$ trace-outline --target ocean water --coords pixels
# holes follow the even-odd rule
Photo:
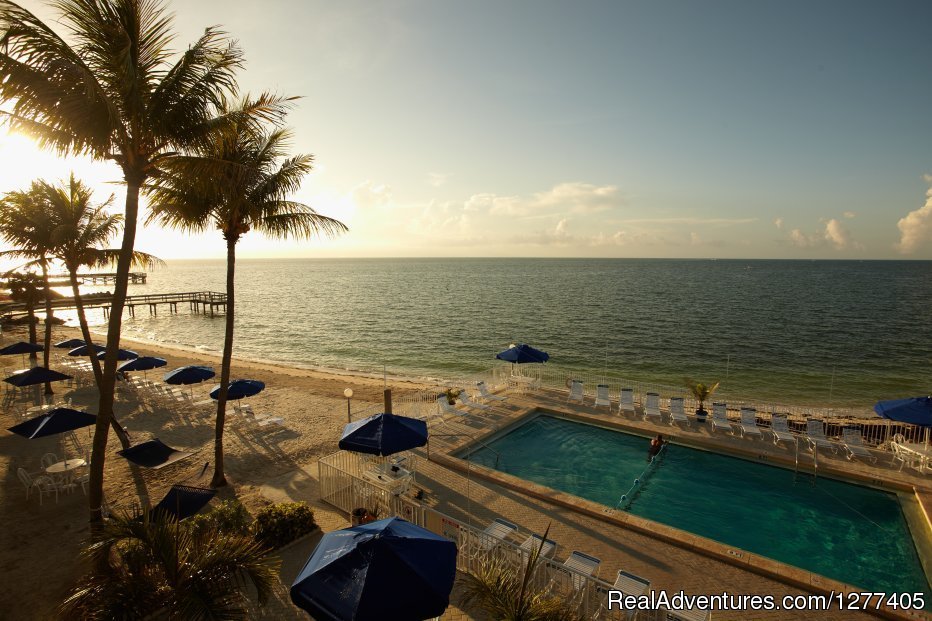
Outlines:
[[[334,260],[240,260],[237,262],[236,355],[311,366],[370,371],[429,377],[471,374],[491,368],[494,354],[515,342],[526,342],[551,353],[551,364],[634,380],[680,385],[686,376],[709,382],[721,380],[729,395],[789,404],[867,408],[880,399],[928,394],[932,385],[932,262],[520,259],[368,259]],[[155,318],[143,307],[124,322],[126,336],[216,351],[222,348],[223,318],[189,314],[186,308],[173,316],[164,305]],[[148,284],[130,286],[130,294],[224,290],[225,264],[221,261],[175,261],[150,273]]]

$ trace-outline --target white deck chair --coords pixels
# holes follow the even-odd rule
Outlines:
[[[478,390],[481,397],[482,398],[489,401],[505,401],[507,398],[504,396],[494,394],[490,392],[485,382],[483,381],[478,381],[476,384]]]
[[[502,542],[510,535],[519,529],[516,525],[506,520],[499,518],[495,518],[483,531],[479,536],[479,547],[481,551],[488,551]]]
[[[674,426],[678,423],[685,423],[687,427],[690,426],[690,422],[684,411],[684,401],[683,397],[671,397],[669,410],[671,416],[670,425]]]
[[[807,419],[807,438],[809,445],[809,449],[813,452],[816,448],[825,449],[830,449],[833,453],[837,453],[838,447],[825,436],[824,431],[823,421],[816,419]]]
[[[535,534],[531,534],[519,547],[520,551],[527,557],[539,550],[540,550],[540,557],[545,558],[552,558],[556,551],[557,545],[555,541],[549,539],[545,540],[539,535]]]
[[[648,392],[646,396],[646,401],[644,407],[644,419],[649,420],[652,418],[656,418],[657,422],[662,422],[662,416],[660,408],[660,397],[658,393]]]
[[[584,398],[583,382],[579,380],[571,380],[570,391],[566,401],[574,401],[582,403]]]
[[[627,413],[635,414],[635,407],[634,402],[633,389],[629,388],[622,388],[620,392],[619,401],[619,414],[623,415]]]
[[[771,420],[771,431],[773,435],[774,444],[776,445],[782,442],[791,443],[795,445],[797,442],[797,438],[789,429],[786,416],[773,414]]]
[[[714,432],[721,428],[726,430],[730,433],[733,433],[733,428],[727,416],[727,405],[723,402],[713,402],[712,407],[712,416],[710,420],[712,425],[712,431]]]
[[[914,453],[905,450],[900,446],[901,442],[893,441],[891,445],[894,455],[892,466],[899,460],[900,464],[899,471],[902,471],[905,466],[921,472],[922,466],[922,461],[920,457]]]
[[[28,500],[31,490],[35,489],[39,495],[40,506],[41,505],[43,496],[54,493],[56,502],[58,502],[58,487],[50,476],[44,475],[38,476],[34,478],[24,468],[18,468],[17,473],[26,490],[26,500]]]
[[[755,408],[751,407],[742,407],[740,411],[740,416],[741,418],[739,424],[742,437],[749,435],[763,438],[762,433],[756,422],[756,416],[757,412]]]
[[[602,561],[597,558],[581,552],[574,550],[564,563],[564,567],[575,571],[570,572],[572,579],[573,587],[578,590],[585,582],[582,576],[596,576]]]
[[[609,387],[605,384],[598,384],[594,405],[595,407],[606,406],[611,411],[611,402],[609,394]]]
[[[460,401],[463,405],[468,408],[473,408],[483,410],[489,410],[490,406],[473,401],[465,390],[461,390],[458,397]]]
[[[446,396],[442,396],[437,399],[437,403],[441,413],[452,414],[459,417],[464,417],[468,415],[468,413],[457,409],[452,405],[450,405],[448,401]]]
[[[638,597],[648,593],[650,589],[650,581],[625,571],[619,570],[613,587],[627,596]]]
[[[842,430],[842,443],[848,454],[848,460],[852,459],[856,457],[864,458],[868,460],[872,463],[876,463],[877,459],[868,449],[863,443],[861,433],[859,429],[854,427],[844,427]]]

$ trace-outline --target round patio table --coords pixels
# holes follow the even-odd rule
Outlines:
[[[48,474],[60,474],[64,475],[65,485],[71,485],[73,480],[74,471],[79,468],[87,465],[86,459],[76,458],[64,460],[50,465],[44,470]]]

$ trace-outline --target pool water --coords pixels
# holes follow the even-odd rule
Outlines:
[[[869,591],[893,593],[918,592],[929,594],[929,588],[899,502],[894,494],[822,477],[816,478],[776,467],[676,445],[667,445],[662,456],[648,470],[626,507],[632,514],[693,533],[835,579]],[[645,473],[648,438],[542,415],[467,455],[469,460],[512,475],[612,507],[620,505],[620,497],[632,487],[633,480]]]

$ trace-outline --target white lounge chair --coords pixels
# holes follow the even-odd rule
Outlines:
[[[611,406],[611,402],[609,394],[609,387],[605,384],[598,384],[594,405],[595,407],[606,406],[610,412]]]
[[[573,571],[570,572],[574,588],[578,590],[584,583],[583,576],[593,576],[597,575],[601,563],[600,559],[578,551],[573,551],[564,563],[564,567]]]
[[[489,410],[490,406],[473,401],[465,390],[461,390],[458,396],[459,400],[465,407],[469,408],[473,408],[481,410]]]
[[[532,534],[518,547],[527,557],[539,550],[540,550],[539,557],[548,558],[552,558],[556,550],[557,545],[555,541],[549,539],[545,540],[539,535]]]
[[[816,419],[807,419],[807,438],[810,450],[814,452],[816,448],[823,449],[828,449],[837,454],[837,446],[826,437],[824,433],[824,428],[823,421]]]
[[[484,399],[490,401],[505,401],[507,397],[495,394],[490,392],[485,382],[483,381],[478,381],[476,385],[480,395]]]
[[[671,417],[670,423],[673,427],[678,423],[684,423],[689,426],[690,422],[684,411],[684,401],[683,397],[671,397],[669,410]]]
[[[740,411],[740,416],[741,418],[739,424],[742,437],[749,435],[761,438],[763,437],[761,431],[756,422],[756,409],[751,407],[742,407]]]
[[[571,380],[570,391],[566,401],[574,401],[582,403],[584,398],[583,382],[579,380]]]
[[[510,535],[517,531],[518,527],[514,524],[506,520],[499,518],[495,518],[483,531],[479,536],[479,547],[481,551],[488,551],[502,542]]]
[[[648,593],[650,589],[650,581],[625,571],[619,570],[613,587],[627,596],[638,597]]]
[[[263,427],[270,425],[284,426],[284,418],[268,415],[257,415],[249,404],[243,403],[233,403],[233,413],[239,415],[241,420],[254,426]]]
[[[791,443],[795,445],[797,442],[797,437],[789,429],[786,416],[773,414],[771,420],[771,431],[773,435],[774,444],[776,445],[782,442]]]
[[[725,402],[714,402],[712,405],[712,415],[711,419],[712,431],[714,432],[721,428],[726,430],[730,433],[733,433],[733,428],[727,416],[727,407]]]
[[[457,409],[452,405],[450,405],[446,396],[442,396],[437,399],[437,403],[441,413],[452,414],[459,417],[464,417],[468,415],[468,413]]]
[[[629,388],[622,388],[620,392],[619,401],[619,414],[623,415],[627,413],[635,414],[635,407],[634,402],[633,389]]]
[[[844,427],[842,430],[842,443],[848,454],[848,460],[858,457],[866,459],[872,463],[876,463],[877,459],[868,449],[863,443],[861,433],[858,428],[850,427]]]
[[[656,418],[657,422],[662,422],[662,416],[660,408],[660,397],[658,393],[648,392],[646,396],[646,401],[644,407],[644,419],[649,420],[652,418]]]

